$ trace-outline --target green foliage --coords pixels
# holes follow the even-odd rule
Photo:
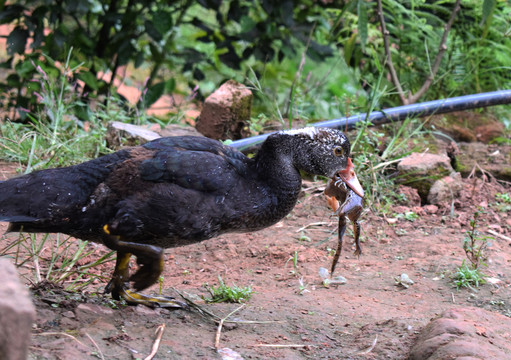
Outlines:
[[[460,11],[456,17],[446,43],[446,51],[441,61],[439,71],[433,79],[433,83],[423,99],[427,100],[506,88],[511,87],[511,79],[509,75],[510,58],[505,56],[511,51],[511,39],[508,35],[511,10],[508,2],[502,1],[487,0],[483,1],[462,1]],[[391,45],[391,56],[400,82],[405,92],[416,93],[430,75],[446,24],[454,8],[455,0],[413,1],[383,0],[383,10]],[[369,40],[365,50],[359,45],[345,47],[349,54],[362,52],[352,64],[359,67],[364,79],[370,83],[375,83],[378,73],[374,58],[385,59],[385,54],[382,35],[379,30],[380,24],[377,20],[368,25]],[[397,105],[401,101],[393,94],[384,100],[388,105]],[[368,13],[368,18],[377,19],[377,8],[373,1]],[[350,33],[356,32],[353,23],[346,21]],[[394,87],[386,77],[384,82],[389,88]]]
[[[218,276],[219,282],[220,283],[218,287],[204,285],[206,289],[210,294],[211,298],[202,297],[206,302],[211,303],[227,302],[234,303],[241,303],[249,300],[253,293],[253,291],[250,286],[248,287],[239,287],[235,285],[231,286],[226,286],[221,276]]]
[[[463,287],[467,287],[473,289],[478,287],[486,282],[484,279],[485,275],[480,272],[481,269],[475,268],[471,265],[467,265],[463,259],[462,265],[457,269],[456,273],[452,277],[455,285],[458,290]]]
[[[511,204],[511,195],[508,193],[497,193],[495,196],[496,200],[507,204]]]
[[[307,44],[307,55],[318,60],[334,53],[328,37],[328,10],[343,6],[313,1],[239,0],[224,2],[215,0],[195,2],[191,1],[169,2],[158,0],[107,1],[65,0],[57,2],[26,1],[16,0],[5,5],[0,16],[0,24],[14,24],[7,40],[7,60],[0,64],[2,68],[13,70],[0,89],[7,94],[5,101],[7,107],[23,108],[33,111],[38,103],[30,87],[30,80],[38,78],[36,67],[48,65],[41,53],[60,62],[65,62],[69,49],[74,47],[77,61],[83,65],[82,71],[72,74],[77,94],[82,101],[98,95],[106,95],[115,91],[114,82],[123,67],[131,63],[137,68],[147,66],[149,74],[145,87],[146,93],[138,106],[149,107],[164,93],[172,93],[175,89],[175,77],[183,75],[193,89],[199,83],[208,90],[222,81],[235,75],[245,61],[269,62],[275,59],[279,61],[295,54],[297,44]],[[213,68],[217,74],[216,78],[204,79]]]
[[[470,221],[470,227],[465,236],[463,244],[463,248],[469,261],[470,261],[474,269],[478,269],[480,265],[485,265],[484,263],[485,257],[486,259],[485,251],[488,245],[488,241],[494,238],[490,236],[483,235],[477,230],[478,226],[477,222],[480,215],[480,210],[474,213],[473,217]]]
[[[300,273],[298,263],[298,251],[294,251],[294,252],[293,256],[289,257],[285,264],[285,268],[289,262],[292,261],[293,266],[293,270],[290,271],[291,274],[295,275],[299,275]]]
[[[509,193],[498,193],[495,195],[496,203],[495,203],[491,205],[496,208],[498,211],[503,212],[507,212],[511,211],[511,197]]]
[[[18,238],[11,241],[8,239],[3,239],[3,243],[6,244],[4,248],[0,249],[0,256],[8,256],[15,259],[15,264],[19,267],[23,267],[29,264],[34,264],[28,268],[32,269],[33,283],[38,283],[45,281],[65,286],[66,290],[71,291],[79,291],[91,284],[96,280],[103,276],[95,272],[89,274],[88,269],[113,260],[115,251],[110,251],[106,253],[98,259],[91,261],[87,260],[97,249],[88,247],[88,242],[75,239],[67,236],[63,239],[63,235],[57,234],[54,238],[47,234],[38,235],[34,234],[26,235],[20,232]],[[79,266],[79,264],[87,261],[88,262]]]
[[[27,165],[26,172],[50,167],[65,166],[85,161],[111,152],[106,143],[107,123],[111,121],[146,123],[148,119],[144,112],[140,112],[125,106],[112,96],[106,104],[97,104],[94,112],[89,106],[78,99],[74,90],[73,75],[80,72],[81,66],[72,67],[72,53],[70,50],[66,64],[58,65],[51,59],[46,59],[53,67],[36,66],[36,70],[40,77],[36,94],[40,107],[37,114],[26,114],[27,123],[12,122],[8,120],[0,123],[0,159]],[[88,121],[84,121],[74,114],[87,112]]]
[[[398,214],[397,213],[396,218],[401,218],[411,222],[415,222],[414,221],[419,219],[419,215],[412,211],[408,211],[403,214]]]
[[[477,210],[474,214],[469,224],[469,230],[466,231],[466,235],[463,242],[463,248],[470,264],[466,264],[465,259],[463,260],[461,265],[453,276],[453,280],[458,290],[462,287],[466,287],[473,288],[485,283],[484,279],[485,275],[480,271],[481,266],[487,266],[484,262],[486,258],[485,252],[488,245],[488,241],[493,239],[492,237],[483,235],[477,230],[478,226],[477,222],[481,213]]]

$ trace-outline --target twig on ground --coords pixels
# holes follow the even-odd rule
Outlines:
[[[181,296],[190,307],[196,309],[205,319],[211,320],[217,324],[221,321],[221,317],[207,310],[199,305],[195,303],[190,299],[186,297],[183,293],[174,288],[171,288]],[[280,320],[224,320],[224,323],[248,324],[272,324],[285,322]]]
[[[511,237],[508,237],[499,233],[498,233],[495,231],[490,229],[486,231],[488,231],[488,233],[489,233],[504,240],[511,242]]]
[[[98,345],[90,335],[86,332],[85,333],[85,334],[93,344],[96,349],[98,352],[98,354],[102,360],[105,360],[105,358],[101,350]]]
[[[300,232],[308,228],[308,227],[317,226],[327,225],[331,223],[332,222],[314,222],[306,225],[297,230],[296,231],[296,232]]]
[[[37,336],[62,336],[70,338],[78,343],[83,346],[87,348],[89,347],[80,341],[75,337],[69,334],[62,332],[46,332],[44,333],[35,333],[32,335]]]
[[[378,339],[378,335],[376,335],[375,338],[372,343],[367,349],[360,351],[356,352],[355,355],[362,355],[370,353],[374,348],[376,344]]]
[[[223,325],[224,321],[237,312],[242,309],[245,305],[246,304],[242,304],[241,306],[234,310],[225,317],[221,319],[218,325],[218,326],[215,338],[215,349],[218,350],[220,341],[221,332]]]
[[[221,318],[213,313],[200,306],[187,297],[181,292],[175,288],[172,288],[177,294],[181,296],[186,303],[192,308],[196,310],[204,317],[217,323],[219,322]]]
[[[284,348],[302,348],[311,347],[315,347],[318,345],[306,344],[257,344],[252,346],[257,347],[265,347]]]
[[[155,332],[156,338],[153,344],[151,352],[144,360],[151,360],[156,354],[158,350],[161,340],[163,333],[165,329],[165,324],[160,324],[157,328]]]

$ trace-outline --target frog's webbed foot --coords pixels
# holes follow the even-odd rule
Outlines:
[[[131,281],[134,288],[138,291],[142,290],[152,285],[158,281],[164,266],[163,257],[163,249],[151,245],[128,242],[121,240],[120,236],[111,235],[108,226],[105,225],[104,230],[106,234],[104,238],[105,245],[112,249],[117,251],[117,258],[114,272],[112,278],[105,288],[105,293],[111,293],[113,298],[117,300],[124,299],[128,304],[133,305],[142,304],[151,307],[159,307],[188,309],[188,305],[184,303],[165,296],[155,296],[145,295],[128,289]],[[129,262],[132,254],[136,256],[139,269],[133,275],[129,276]]]
[[[362,249],[360,243],[360,225],[358,221],[353,221],[354,240],[356,248],[354,255],[355,255],[359,257],[362,253]]]
[[[342,251],[343,239],[344,234],[346,229],[346,222],[344,216],[340,216],[342,217],[339,217],[338,232],[338,246],[334,256],[334,258],[332,262],[330,273],[332,277],[336,267]]]

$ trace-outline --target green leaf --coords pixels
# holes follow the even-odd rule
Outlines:
[[[162,34],[158,31],[157,27],[151,22],[152,21],[146,20],[144,24],[146,33],[152,38],[156,41],[159,41],[163,39]]]
[[[144,108],[148,108],[153,104],[162,96],[165,89],[166,82],[160,82],[148,88],[143,98],[143,104]]]
[[[368,32],[368,23],[367,10],[365,0],[358,0],[357,10],[358,20],[358,32],[359,32],[362,49],[365,50],[365,46],[367,42]]]
[[[32,62],[33,61],[21,61],[16,64],[15,69],[17,74],[22,78],[27,78],[27,75],[34,72],[35,68]]]
[[[175,90],[176,86],[176,82],[174,78],[172,78],[165,82],[165,93],[170,94],[172,94]]]
[[[345,63],[350,64],[351,59],[353,55],[356,43],[356,39],[357,35],[356,33],[353,33],[344,46],[344,53]]]
[[[156,63],[161,63],[163,60],[163,56],[159,49],[153,43],[149,43],[149,46],[152,57],[152,60]]]
[[[21,85],[20,78],[17,74],[10,74],[7,78],[7,83],[9,87],[15,88],[19,87]]]
[[[160,11],[153,14],[153,24],[154,26],[158,31],[161,35],[164,35],[170,31],[172,27],[172,15],[165,11]]]
[[[13,22],[16,19],[20,17],[25,9],[23,6],[19,5],[8,5],[4,7],[0,13],[0,24],[4,24]]]
[[[496,5],[496,0],[485,0],[483,1],[482,12],[482,18],[481,25],[485,24],[489,17],[492,16],[494,10]]]
[[[23,54],[25,50],[26,45],[29,34],[28,30],[25,29],[18,26],[11,32],[7,38],[7,51],[8,55],[13,55],[17,53],[19,54]]]
[[[97,79],[91,72],[87,71],[86,72],[82,72],[77,75],[77,77],[81,80],[88,86],[95,91],[99,90],[98,81]]]

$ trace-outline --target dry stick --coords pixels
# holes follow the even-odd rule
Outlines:
[[[380,20],[382,31],[386,56],[386,60],[393,82],[397,89],[400,97],[404,105],[415,103],[429,88],[438,71],[444,54],[447,48],[446,43],[449,31],[452,27],[456,16],[460,9],[460,0],[457,0],[454,6],[447,24],[444,27],[444,32],[441,39],[435,60],[429,74],[421,88],[413,95],[406,98],[393,65],[388,37],[389,37],[389,33],[386,27],[383,12],[381,0],[377,0],[378,12]]]
[[[399,95],[404,105],[408,103],[402,88],[400,82],[393,64],[391,54],[389,40],[389,32],[386,27],[386,24],[384,18],[382,4],[382,0],[377,0],[378,15],[380,19],[381,31],[383,36],[384,46],[386,57],[386,63],[389,69],[392,79],[392,81],[396,87]]]
[[[164,323],[160,325],[159,325],[155,332],[156,338],[152,347],[151,353],[143,360],[151,360],[156,354],[157,353],[162,336],[165,329],[165,325]]]
[[[46,332],[44,333],[37,333],[32,335],[39,336],[62,336],[70,338],[73,340],[74,340],[84,347],[88,348],[89,347],[80,341],[75,337],[69,334],[62,332]]]
[[[378,335],[376,335],[375,338],[372,343],[366,350],[360,351],[355,353],[355,355],[362,355],[367,354],[373,350],[376,344],[378,339]]]
[[[511,242],[511,238],[496,232],[496,231],[489,229],[491,230],[487,230],[488,232],[489,233],[502,239],[507,241]]]
[[[288,348],[292,347],[297,348],[314,347],[318,345],[308,344],[307,345],[301,344],[257,344],[252,346],[257,347],[267,347],[284,348]]]
[[[215,314],[196,304],[192,300],[188,298],[182,293],[175,288],[171,288],[181,296],[190,307],[196,309],[205,319],[211,320],[217,324],[221,321],[221,318]],[[224,320],[224,323],[248,324],[270,324],[281,323],[285,321],[277,320],[258,321],[254,320]]]
[[[446,43],[449,32],[460,9],[460,1],[462,0],[457,0],[454,6],[449,19],[448,23],[445,25],[444,30],[437,54],[430,73],[421,88],[409,99],[410,103],[415,103],[428,89],[433,81],[434,78],[439,69],[442,59],[444,54],[447,49]]]
[[[296,232],[300,232],[308,228],[308,227],[317,226],[328,225],[332,223],[330,222],[312,222],[302,227],[297,230],[296,231]]]
[[[217,350],[219,349],[219,345],[222,327],[225,320],[227,319],[235,313],[242,309],[245,305],[246,304],[242,304],[242,305],[230,313],[225,317],[220,320],[217,330],[215,338],[215,349]]]
[[[101,350],[97,344],[91,336],[86,332],[85,333],[85,334],[93,344],[94,346],[97,350],[101,359],[104,360],[105,360],[105,358]]]

